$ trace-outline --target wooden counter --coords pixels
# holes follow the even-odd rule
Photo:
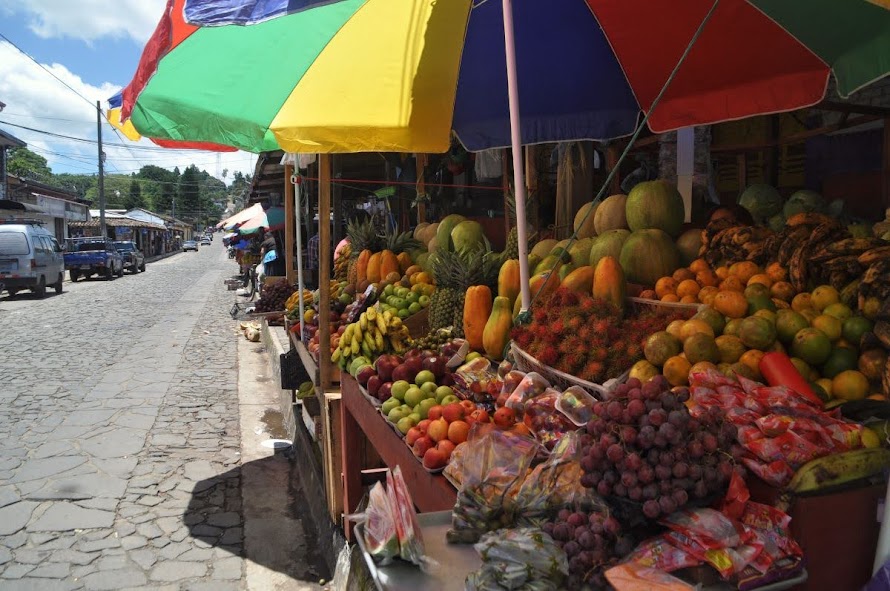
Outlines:
[[[354,512],[364,493],[362,483],[362,447],[365,439],[376,451],[389,468],[400,465],[415,504],[421,512],[450,511],[455,506],[456,490],[441,474],[432,474],[426,471],[400,436],[390,427],[374,405],[364,396],[357,381],[347,373],[341,373],[341,427],[344,510],[347,514]],[[351,525],[347,530],[347,537],[351,539]]]

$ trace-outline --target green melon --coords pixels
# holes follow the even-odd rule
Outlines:
[[[453,227],[451,234],[451,243],[455,252],[469,252],[475,250],[491,249],[482,226],[479,222],[468,220],[460,222]]]
[[[605,199],[596,210],[595,217],[595,226],[596,234],[600,235],[609,230],[622,229],[627,229],[626,208],[627,195],[621,194],[616,194]]]
[[[595,229],[595,219],[596,213],[601,204],[592,205],[592,202],[584,205],[578,210],[574,219],[573,230],[578,238],[587,238],[595,236],[597,233]]]
[[[466,221],[465,217],[459,214],[451,214],[440,220],[436,233],[436,248],[449,251],[453,251],[452,236],[452,230],[461,222]]]
[[[653,286],[659,278],[670,275],[680,266],[680,254],[670,236],[662,230],[656,229],[645,229],[632,232],[627,238],[622,247],[620,255],[620,263],[625,272],[628,281],[646,286]]]
[[[783,208],[783,213],[786,219],[787,219],[798,213],[806,213],[819,212],[823,211],[826,206],[825,200],[818,192],[804,189],[797,191],[790,196]]]
[[[749,211],[756,222],[762,224],[771,217],[782,212],[784,201],[777,189],[768,184],[760,183],[756,183],[747,187],[740,196],[738,201],[739,205]]]
[[[658,229],[673,237],[678,236],[684,222],[685,214],[685,208],[682,197],[674,185],[661,180],[638,183],[631,191],[627,198],[626,205],[626,217],[628,226],[631,231],[636,231],[646,229]]]
[[[544,239],[535,244],[528,255],[536,255],[541,258],[547,257],[557,244],[557,240],[553,239]]]
[[[594,238],[585,238],[576,241],[570,246],[568,251],[571,258],[571,262],[575,269],[589,265],[589,257]]]
[[[589,254],[589,265],[595,267],[599,260],[606,256],[614,256],[617,260],[620,256],[622,247],[627,238],[631,234],[629,230],[623,229],[617,229],[615,230],[610,230],[599,235],[593,241]]]
[[[697,228],[691,228],[682,233],[677,239],[676,244],[681,256],[681,265],[688,266],[699,257],[702,244],[702,230]]]

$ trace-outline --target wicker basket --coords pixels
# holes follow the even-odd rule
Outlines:
[[[515,344],[510,344],[515,368],[526,373],[534,371],[549,381],[552,385],[564,390],[571,386],[579,386],[599,398],[613,391],[619,385],[627,380],[629,375],[629,369],[616,378],[611,379],[602,384],[595,384],[545,365]]]
[[[628,309],[640,312],[647,310],[653,310],[667,314],[682,313],[690,318],[706,305],[704,304],[694,304],[674,302],[665,302],[637,297],[627,297]]]

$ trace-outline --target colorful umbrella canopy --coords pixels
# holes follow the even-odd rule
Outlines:
[[[291,152],[349,152],[361,151],[446,152],[452,129],[469,150],[511,145],[502,5],[498,0],[395,3],[389,0],[169,0],[166,11],[144,53],[133,81],[124,91],[122,112],[141,134],[160,139],[215,142],[257,152],[281,148]],[[821,101],[833,72],[842,97],[890,72],[890,12],[879,2],[860,0],[718,0],[716,10],[647,123],[654,132],[801,108]],[[630,134],[642,111],[647,112],[714,0],[586,0],[528,0],[513,7],[521,143],[525,144],[578,139],[604,139]]]
[[[253,205],[244,209],[220,222],[220,227],[228,230],[232,229],[236,226],[264,213],[263,212],[262,204],[256,203]]]
[[[284,227],[285,216],[284,209],[279,206],[273,206],[259,214],[246,221],[237,228],[241,234],[250,234],[255,232],[262,228],[269,230],[276,230]]]

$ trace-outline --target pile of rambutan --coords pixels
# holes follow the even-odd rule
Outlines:
[[[681,316],[670,316],[661,312],[647,311],[623,318],[618,309],[606,301],[560,287],[550,298],[533,303],[530,323],[513,329],[511,337],[518,346],[545,365],[593,383],[600,383],[619,376],[643,357],[643,344],[648,336],[664,329],[671,321]]]

